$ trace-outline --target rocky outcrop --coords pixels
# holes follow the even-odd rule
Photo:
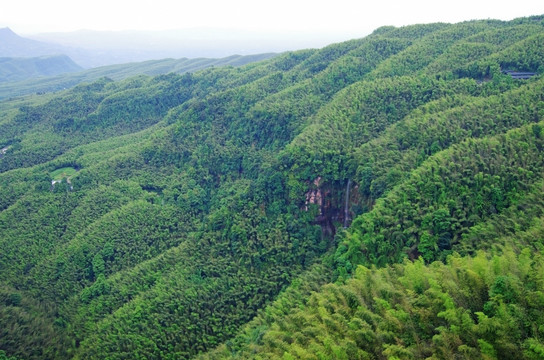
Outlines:
[[[314,204],[318,206],[318,213],[314,219],[315,223],[321,226],[324,235],[333,237],[336,232],[336,226],[348,227],[352,218],[350,208],[352,193],[350,190],[352,185],[349,179],[344,183],[327,184],[323,182],[321,177],[317,177],[312,183],[311,188],[307,191],[304,209],[308,211],[311,205]]]
[[[306,193],[305,210],[308,211],[309,209],[308,205],[313,204],[317,204],[320,210],[322,209],[323,203],[323,196],[322,191],[320,187],[321,177],[317,177],[313,182],[314,187],[316,188],[311,189]]]

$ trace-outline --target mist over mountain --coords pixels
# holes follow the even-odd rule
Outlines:
[[[0,57],[0,82],[22,81],[30,78],[50,76],[80,71],[82,68],[66,55],[54,55],[50,56],[45,56],[26,58],[14,58]]]
[[[0,81],[0,99],[38,93],[41,94],[70,88],[82,82],[92,82],[104,77],[115,80],[119,80],[140,75],[158,75],[170,73],[182,73],[199,71],[206,68],[228,66],[237,67],[262,60],[271,58],[278,55],[274,53],[264,53],[252,55],[234,55],[222,58],[190,58],[150,60],[102,66],[83,70],[77,65],[65,55],[53,56],[46,56],[38,58],[0,58]]]
[[[172,58],[221,58],[233,55],[250,55],[264,53],[276,53],[305,48],[317,48],[344,39],[337,35],[296,32],[271,33],[217,28],[198,28],[158,31],[99,31],[83,30],[72,32],[45,33],[22,36],[18,35],[8,28],[0,29],[0,57],[34,57],[48,55],[65,54],[82,67],[87,68],[134,62]]]
[[[61,46],[41,41],[34,40],[19,36],[9,28],[2,28],[0,31],[0,57],[34,57],[46,55],[56,55],[64,53],[66,49]]]
[[[56,44],[67,47],[84,49],[93,55],[93,59],[81,59],[74,53],[73,57],[76,62],[92,66],[167,58],[186,58],[207,57],[217,58],[233,55],[248,55],[260,53],[279,52],[298,49],[322,47],[330,43],[345,39],[325,34],[319,34],[283,32],[276,33],[216,28],[192,28],[185,29],[158,31],[100,31],[82,30],[73,32],[45,33],[29,36],[33,39]]]
[[[106,76],[116,81],[135,75],[157,75],[172,72],[177,73],[194,72],[208,67],[239,66],[277,56],[274,52],[260,53],[252,53],[248,55],[232,55],[221,57],[205,57],[196,55],[207,51],[198,51],[195,44],[179,45],[179,36],[172,34],[162,37],[148,33],[102,33],[95,32],[59,33],[53,37],[62,44],[28,39],[18,35],[8,28],[0,29],[0,99],[28,94],[50,92],[69,88],[83,81],[93,81]],[[194,57],[178,56],[195,50]],[[220,47],[211,53],[221,53]],[[84,70],[79,64],[83,64],[88,68]],[[86,46],[85,50],[77,46]],[[56,55],[61,53],[71,55]],[[207,38],[212,39],[211,33]],[[210,42],[207,46],[214,46]]]
[[[9,28],[2,28],[0,31],[0,57],[12,57],[25,58],[58,55],[67,55],[79,65],[85,68],[96,66],[102,62],[109,63],[107,58],[102,61],[98,60],[100,55],[80,48],[67,46],[28,38],[18,35]]]

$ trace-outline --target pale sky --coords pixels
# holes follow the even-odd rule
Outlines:
[[[347,37],[362,36],[383,25],[401,26],[418,23],[441,22],[456,22],[475,19],[493,19],[510,20],[517,17],[544,14],[544,0],[491,1],[467,0],[415,0],[411,1],[391,0],[328,0],[279,0],[269,1],[247,0],[147,0],[1,0],[0,11],[0,27],[8,26],[20,34],[44,32],[71,31],[83,29],[96,30],[161,30],[209,27],[274,32],[300,32],[336,34]]]

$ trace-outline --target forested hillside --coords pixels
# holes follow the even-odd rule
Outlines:
[[[180,73],[193,72],[210,67],[231,66],[240,66],[274,57],[277,54],[268,53],[252,55],[234,55],[222,58],[200,58],[164,59],[104,66],[78,71],[76,69],[64,66],[63,71],[54,72],[55,68],[39,69],[28,69],[29,63],[34,64],[35,59],[0,59],[0,81],[3,77],[6,82],[0,82],[0,99],[10,98],[32,94],[41,94],[58,91],[73,87],[84,82],[93,82],[105,77],[115,80],[121,80],[140,75],[149,75],[153,76],[171,73]],[[47,75],[37,79],[37,75]]]
[[[80,66],[74,63],[69,57],[62,55],[56,56],[46,56],[34,58],[10,58],[0,57],[0,82],[4,83],[14,81],[19,81],[35,77],[52,76],[65,73],[76,72],[82,70]]]
[[[239,67],[210,68],[181,75],[139,76],[115,81],[107,77],[57,93],[0,102],[0,359],[316,359],[513,358],[538,359],[544,357],[544,79],[544,16],[535,16],[506,22],[492,20],[379,28],[367,37],[316,49],[301,50]],[[518,80],[504,70],[531,74]]]

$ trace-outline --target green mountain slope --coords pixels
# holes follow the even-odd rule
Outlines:
[[[280,358],[284,359],[449,358],[539,358],[544,347],[542,251],[544,142],[544,57],[542,16],[509,21],[479,21],[380,28],[367,37],[316,49],[292,52],[239,67],[214,67],[192,73],[132,77],[116,81],[104,78],[58,93],[5,101],[0,104],[0,349],[0,355],[24,359],[99,359]],[[529,80],[514,80],[504,69],[535,73]]]
[[[110,78],[114,80],[120,80],[139,75],[155,75],[166,74],[171,72],[178,73],[192,72],[204,69],[208,67],[227,66],[240,66],[274,57],[276,54],[269,53],[265,54],[248,55],[244,56],[240,55],[235,55],[223,58],[215,59],[211,58],[179,59],[171,59],[151,60],[142,62],[104,66],[80,71],[72,70],[70,74],[56,75],[62,72],[52,73],[39,73],[47,76],[37,79],[35,78],[23,80],[23,77],[15,78],[11,77],[5,80],[10,83],[0,83],[0,99],[37,93],[42,94],[48,92],[54,92],[63,90],[84,82],[92,82],[104,77]]]
[[[52,76],[60,74],[80,71],[82,68],[76,64],[69,58],[63,55],[51,56],[35,58],[0,58],[0,82],[20,81],[25,79],[43,76]]]

